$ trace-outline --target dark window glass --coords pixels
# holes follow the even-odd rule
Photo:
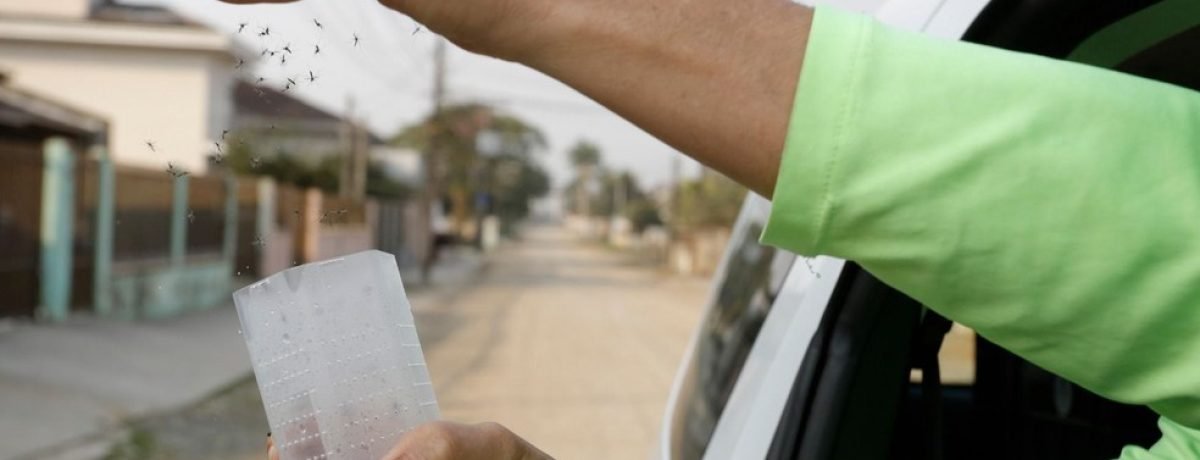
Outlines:
[[[736,247],[722,279],[718,280],[719,289],[714,300],[715,304],[703,320],[698,343],[693,351],[689,367],[678,396],[673,423],[675,432],[671,433],[672,451],[676,458],[697,459],[702,457],[721,414],[755,340],[796,256],[787,252],[760,245],[757,239],[762,230],[761,224],[751,224],[742,241],[731,241]]]

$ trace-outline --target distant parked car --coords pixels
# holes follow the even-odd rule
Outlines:
[[[1144,407],[1124,405],[1102,398],[1034,366],[979,337],[974,337],[974,353],[958,353],[975,371],[964,379],[943,382],[938,356],[950,322],[874,278],[854,263],[827,257],[806,258],[757,243],[771,204],[753,195],[746,200],[715,282],[709,306],[679,369],[663,421],[659,454],[663,459],[951,459],[1107,459],[1116,457],[1124,444],[1150,445],[1159,437],[1155,414]],[[833,2],[872,12],[884,22],[942,37],[959,39],[1065,59],[1084,42],[1141,11],[1190,8],[1186,2],[1118,0],[899,0]],[[1126,21],[1120,33],[1162,35],[1138,50],[1124,50],[1124,57],[1097,64],[1195,89],[1200,88],[1200,73],[1190,57],[1200,53],[1200,26],[1129,29]],[[1157,14],[1164,20],[1179,15]]]

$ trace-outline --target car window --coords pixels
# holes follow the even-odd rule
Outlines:
[[[702,457],[732,390],[769,311],[796,257],[792,254],[759,244],[757,237],[762,231],[762,223],[751,223],[741,240],[730,242],[737,245],[730,256],[723,278],[719,280],[713,306],[703,320],[695,348],[679,391],[674,418],[671,450],[676,458],[694,459]]]

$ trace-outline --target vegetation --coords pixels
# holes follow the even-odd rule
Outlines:
[[[313,187],[329,193],[338,192],[342,155],[334,153],[324,156],[315,164],[298,159],[284,150],[268,155],[255,151],[250,142],[235,138],[226,149],[226,153],[220,163],[240,175],[253,175],[270,177],[281,183],[304,188]],[[367,169],[367,195],[378,198],[393,199],[401,199],[414,196],[415,191],[409,187],[388,177],[380,165],[370,162]]]
[[[736,219],[747,191],[743,186],[720,174],[708,171],[699,178],[681,183],[678,190],[678,202],[675,209],[677,215],[671,226],[678,231],[684,231],[698,228],[719,226],[730,227]]]
[[[551,181],[535,157],[544,152],[547,144],[542,131],[518,118],[496,113],[493,108],[480,104],[461,104],[444,108],[439,115],[404,129],[393,139],[392,143],[437,155],[440,173],[438,194],[449,202],[455,227],[462,235],[472,217],[493,214],[500,218],[503,229],[510,234],[514,223],[528,216],[530,201],[548,193]]]
[[[615,216],[620,215],[630,220],[635,232],[640,233],[650,226],[663,224],[658,205],[651,196],[641,189],[635,176],[629,171],[609,171],[603,166],[601,150],[594,144],[581,140],[568,152],[572,164],[576,170],[576,178],[564,189],[568,212],[579,215],[600,216]]]

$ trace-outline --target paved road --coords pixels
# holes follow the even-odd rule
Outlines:
[[[463,277],[441,270],[433,287],[409,293],[445,419],[461,421],[499,420],[561,459],[640,459],[650,455],[672,377],[708,289],[704,279],[668,277],[651,268],[630,265],[630,258],[577,240],[558,228],[528,228],[525,241],[510,244],[494,254],[478,276],[478,262]],[[254,380],[245,380],[198,404],[189,405],[201,392],[207,394],[248,371],[243,346],[236,334],[236,315],[226,309],[159,323],[82,323],[77,325],[23,328],[0,336],[0,420],[0,458],[11,458],[14,440],[42,445],[118,424],[129,416],[139,419],[122,434],[114,459],[249,460],[261,458],[266,422]],[[28,458],[63,460],[95,459],[109,449],[108,441],[98,440]],[[229,360],[220,378],[208,368]],[[471,266],[448,256],[445,266]],[[203,374],[207,383],[191,380]],[[130,373],[140,378],[114,378]],[[180,366],[182,361],[203,367]]]
[[[653,269],[632,265],[628,258],[596,246],[584,244],[557,227],[527,228],[524,241],[502,248],[472,287],[422,305],[414,302],[418,325],[443,414],[445,419],[468,422],[491,420],[501,422],[556,457],[566,459],[636,459],[649,457],[656,441],[664,404],[674,373],[707,294],[707,280],[665,276]]]

